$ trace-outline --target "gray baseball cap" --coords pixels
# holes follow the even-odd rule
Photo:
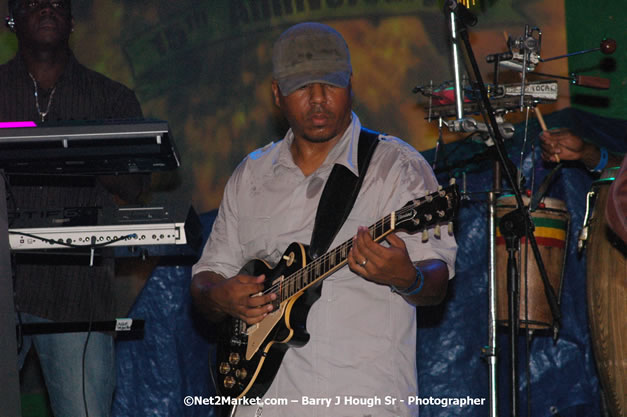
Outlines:
[[[282,95],[287,96],[302,86],[312,83],[324,83],[343,88],[348,86],[352,70],[348,47],[341,34],[334,29],[326,25],[313,22],[305,22],[293,26],[282,33],[274,45],[272,58],[273,64],[273,77],[278,83]]]

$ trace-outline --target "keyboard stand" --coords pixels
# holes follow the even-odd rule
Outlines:
[[[23,335],[58,333],[86,332],[90,331],[105,332],[115,332],[117,337],[121,337],[125,339],[132,338],[142,338],[144,330],[144,319],[136,319],[124,318],[120,319],[106,321],[78,322],[51,322],[31,323],[17,324],[17,330]]]
[[[0,170],[0,217],[0,387],[0,404],[2,404],[2,414],[11,417],[21,417],[21,409],[19,375],[17,367],[17,346],[15,334],[15,313],[13,295],[13,284],[8,237],[8,227],[4,173]]]

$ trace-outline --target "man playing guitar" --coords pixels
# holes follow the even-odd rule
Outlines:
[[[349,268],[331,268],[323,285],[305,289],[304,298],[317,291],[303,324],[310,336],[298,347],[284,350],[281,365],[263,390],[255,392],[254,377],[263,374],[239,366],[248,359],[232,353],[230,359],[217,364],[219,374],[234,374],[223,379],[218,391],[223,392],[239,385],[243,396],[263,391],[265,399],[288,398],[288,404],[273,405],[271,401],[237,408],[236,416],[416,416],[418,411],[407,404],[407,398],[418,395],[416,369],[416,306],[439,304],[445,297],[448,279],[453,276],[456,248],[454,238],[445,232],[435,238],[433,228],[428,229],[426,242],[419,234],[389,233],[380,242],[372,238],[377,234],[365,226],[403,206],[408,201],[436,191],[438,184],[428,164],[416,150],[398,138],[379,134],[379,140],[353,208],[330,247],[348,239],[345,261]],[[295,323],[301,311],[279,297],[289,288],[286,280],[239,269],[251,259],[258,258],[272,264],[283,263],[286,268],[293,262],[293,251],[282,252],[293,242],[310,242],[320,196],[334,164],[342,164],[357,176],[357,153],[362,123],[352,111],[352,70],[347,46],[341,35],[329,26],[316,23],[301,23],[284,32],[274,45],[272,90],[275,102],[291,126],[282,141],[271,143],[247,156],[228,181],[215,225],[199,262],[194,266],[191,290],[194,305],[208,320],[216,322],[233,316],[242,322],[249,346],[254,336],[279,311],[287,325],[287,339],[300,331]],[[261,353],[262,361],[272,349]]]

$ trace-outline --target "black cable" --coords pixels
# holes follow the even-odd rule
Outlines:
[[[83,400],[85,411],[86,417],[89,417],[86,395],[86,386],[85,382],[86,378],[86,368],[85,364],[86,360],[86,356],[88,344],[92,330],[93,314],[94,309],[93,296],[93,289],[91,285],[88,285],[90,311],[89,316],[89,321],[87,335],[84,344],[82,356],[82,390]],[[91,279],[89,282],[91,283]]]
[[[215,379],[214,373],[214,369],[211,357],[211,351],[208,356],[208,367],[212,383],[214,387],[216,394],[220,393],[219,392],[217,383]],[[217,368],[215,371],[217,372]]]
[[[16,266],[15,253],[11,251],[10,255],[11,269],[11,276],[12,282],[13,292],[12,296],[14,301],[14,307],[17,318],[17,332],[16,336],[17,340],[17,349],[18,355],[23,348],[23,342],[24,344],[23,335],[23,330],[22,332],[23,323],[21,313],[15,299],[16,295],[15,287],[16,289]]]
[[[90,249],[105,247],[122,240],[133,238],[137,238],[137,234],[134,233],[116,238],[106,242],[98,243],[92,243],[84,245],[78,245],[55,240],[46,238],[25,232],[9,231],[8,234],[19,235],[29,237],[40,240],[47,243],[60,245],[73,248]]]
[[[18,323],[17,328],[17,349],[18,355],[20,354],[22,349],[23,349],[23,335],[22,328],[23,324],[20,310],[16,310],[17,319]]]

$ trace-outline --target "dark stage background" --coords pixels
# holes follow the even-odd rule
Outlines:
[[[76,25],[71,41],[76,55],[86,65],[134,88],[138,95],[146,116],[169,121],[184,164],[177,174],[154,175],[153,186],[155,197],[192,203],[201,212],[217,208],[226,179],[237,163],[253,149],[282,136],[286,127],[271,103],[271,48],[274,39],[289,25],[306,20],[320,20],[333,26],[345,36],[351,50],[354,72],[355,109],[365,125],[401,137],[421,151],[433,147],[437,137],[437,125],[424,121],[426,100],[411,93],[413,86],[452,81],[449,34],[441,0],[180,0],[175,2],[166,0],[74,0],[73,7]],[[545,58],[596,47],[604,36],[619,39],[619,48],[615,55],[606,59],[599,52],[540,64],[537,71],[567,76],[569,70],[609,77],[615,87],[607,92],[573,87],[572,93],[566,80],[560,81],[559,100],[554,104],[541,106],[544,114],[569,106],[573,95],[573,106],[609,117],[621,117],[627,108],[627,97],[619,92],[626,81],[627,56],[620,44],[625,35],[626,11],[609,0],[478,0],[471,8],[480,21],[471,31],[471,39],[486,79],[491,80],[492,66],[484,62],[485,55],[506,50],[505,36],[520,37],[526,24],[539,27],[543,34],[541,56]],[[0,32],[0,63],[10,59],[16,50],[15,36],[5,29]],[[445,132],[446,142],[458,140],[459,136]],[[522,115],[512,114],[510,119],[517,122]],[[519,81],[516,74],[509,74],[513,82]]]
[[[426,85],[432,80],[435,85],[452,80],[447,25],[442,9],[443,2],[434,0],[152,0],[75,0],[72,4],[76,25],[71,42],[78,58],[88,66],[132,87],[137,93],[146,116],[169,121],[182,157],[183,166],[176,175],[159,174],[153,180],[156,197],[193,204],[200,213],[218,207],[226,180],[238,162],[253,149],[283,136],[286,127],[274,108],[271,98],[271,50],[273,41],[288,26],[304,20],[320,20],[333,26],[343,34],[351,50],[354,73],[355,109],[365,125],[401,137],[420,150],[432,148],[437,137],[437,125],[425,122],[424,99],[410,92],[415,85]],[[543,29],[542,55],[548,57],[567,52],[565,5],[562,1],[536,0],[479,0],[473,9],[479,15],[479,23],[472,32],[473,45],[481,63],[487,54],[506,50],[504,34],[521,37],[526,23]],[[0,63],[13,56],[16,47],[14,35],[5,29],[0,32]],[[565,81],[560,83],[560,100],[554,105],[545,105],[544,113],[569,106],[569,88]],[[543,72],[565,75],[568,71],[566,59],[541,65]],[[595,48],[599,41],[595,35],[570,48]],[[578,21],[577,27],[594,26],[582,16]],[[488,64],[482,64],[486,76],[492,69]],[[457,140],[456,136],[447,134],[447,141]]]

